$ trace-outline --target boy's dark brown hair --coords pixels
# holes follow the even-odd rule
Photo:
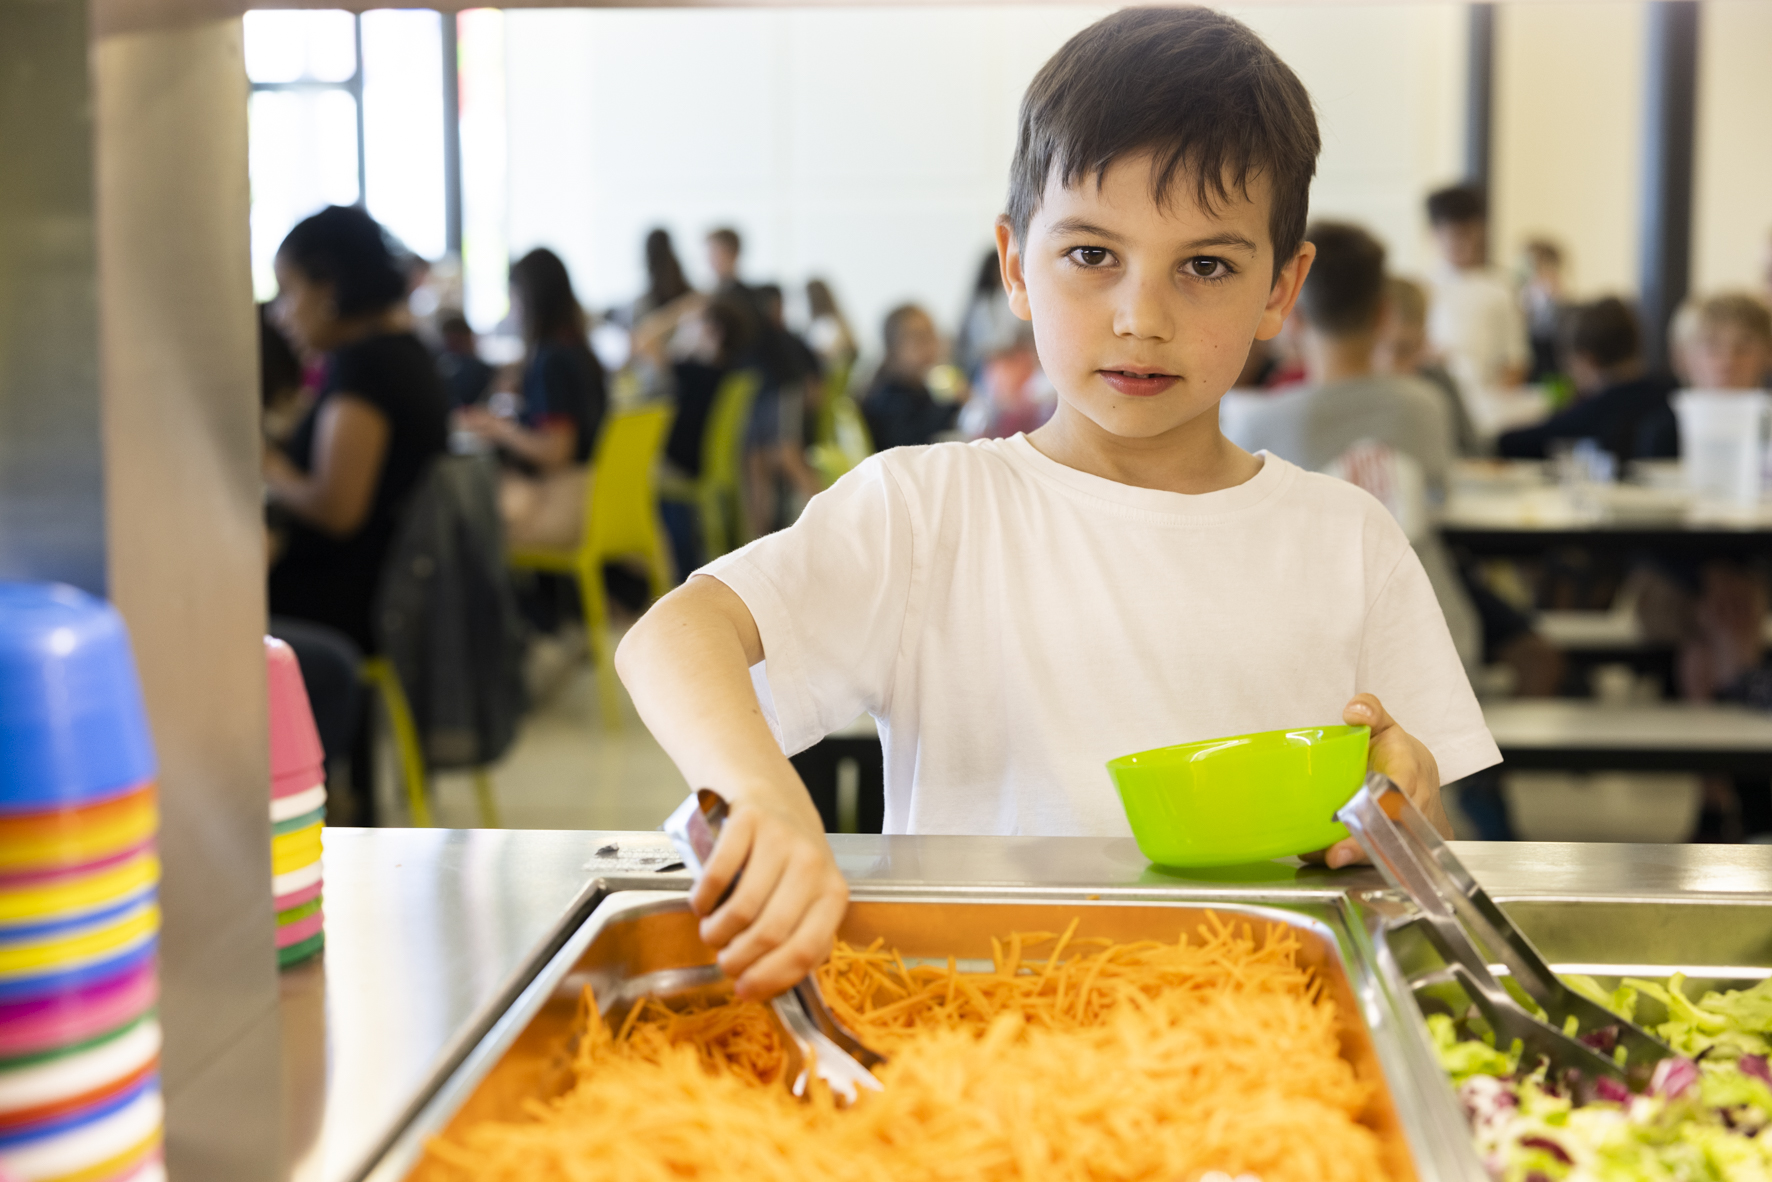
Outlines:
[[[1361,227],[1348,223],[1325,221],[1310,225],[1306,235],[1318,250],[1300,294],[1297,308],[1313,328],[1330,336],[1343,336],[1373,330],[1378,324],[1385,295],[1385,248],[1375,237]]]
[[[1426,210],[1430,225],[1437,226],[1486,219],[1488,211],[1486,194],[1481,187],[1471,184],[1460,184],[1443,188],[1430,193],[1426,200]]]
[[[1625,302],[1616,297],[1605,297],[1578,307],[1570,318],[1565,335],[1565,346],[1569,354],[1582,356],[1597,367],[1609,369],[1635,360],[1640,354],[1641,336],[1636,316]]]
[[[1250,29],[1233,18],[1202,8],[1127,8],[1074,35],[1038,72],[1022,101],[1017,145],[1011,169],[1007,217],[1016,240],[1021,243],[1050,178],[1067,187],[1101,175],[1117,158],[1145,151],[1153,151],[1152,198],[1162,204],[1175,182],[1191,182],[1199,206],[1211,212],[1235,190],[1246,199],[1252,177],[1265,176],[1271,193],[1269,232],[1275,251],[1274,273],[1293,256],[1303,239],[1320,138],[1309,95],[1291,69]]]

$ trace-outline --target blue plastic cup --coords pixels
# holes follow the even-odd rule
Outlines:
[[[0,582],[0,813],[34,812],[87,805],[133,788],[155,776],[156,762],[127,632],[120,615],[108,603],[66,585]]]

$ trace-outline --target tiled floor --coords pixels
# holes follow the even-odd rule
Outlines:
[[[492,771],[500,819],[504,827],[562,829],[655,829],[688,791],[684,781],[640,721],[623,693],[621,727],[617,732],[605,728],[597,702],[591,667],[582,661],[574,667],[562,687],[531,712],[513,749]],[[466,774],[440,774],[434,785],[435,824],[468,829],[481,826],[471,780]],[[386,815],[403,818],[403,809]]]

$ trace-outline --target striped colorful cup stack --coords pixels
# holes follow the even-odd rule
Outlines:
[[[296,656],[287,644],[269,636],[265,639],[270,736],[273,890],[277,919],[276,944],[280,966],[287,967],[317,954],[323,948],[322,871],[322,830],[326,805],[325,760]]]
[[[155,759],[127,635],[119,615],[104,602],[65,586],[0,582],[0,1177],[30,1182],[137,1182],[162,1179],[156,948],[158,936]]]

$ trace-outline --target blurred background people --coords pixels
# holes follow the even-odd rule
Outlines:
[[[884,319],[882,332],[886,355],[860,405],[876,449],[927,444],[954,429],[962,406],[957,402],[937,402],[930,390],[927,377],[940,360],[941,343],[934,321],[923,309],[910,303],[894,308]]]
[[[1636,457],[1644,425],[1666,414],[1671,381],[1644,371],[1640,328],[1635,314],[1620,298],[1608,297],[1576,307],[1568,318],[1562,371],[1568,373],[1576,394],[1575,403],[1536,426],[1505,432],[1497,440],[1497,452],[1505,458],[1545,459],[1553,442],[1592,438],[1621,463]]]
[[[440,348],[437,355],[437,363],[451,409],[458,409],[476,404],[488,394],[495,376],[495,369],[479,356],[477,335],[459,310],[448,310],[439,317]]]
[[[1385,302],[1373,358],[1374,369],[1377,373],[1415,376],[1431,384],[1440,392],[1451,416],[1458,453],[1461,457],[1479,455],[1480,442],[1457,383],[1450,371],[1429,350],[1426,330],[1429,299],[1427,289],[1415,280],[1398,276],[1386,276]]]
[[[1751,292],[1728,292],[1686,302],[1675,315],[1670,331],[1670,352],[1676,372],[1686,388],[1701,390],[1762,390],[1772,383],[1772,311]],[[1663,406],[1643,420],[1637,442],[1638,455],[1661,457],[1680,456],[1678,421],[1671,406]]]
[[[818,356],[823,372],[846,374],[853,368],[859,352],[855,335],[828,282],[820,278],[812,278],[805,284],[809,318],[805,339]]]
[[[1469,395],[1518,385],[1527,371],[1529,356],[1525,328],[1514,294],[1488,264],[1488,211],[1485,193],[1475,185],[1457,185],[1435,191],[1426,200],[1427,215],[1441,260],[1432,274],[1433,300],[1428,319],[1429,339]]]
[[[512,309],[523,335],[525,353],[515,414],[501,414],[478,404],[457,411],[458,425],[496,446],[506,466],[500,482],[500,504],[510,546],[561,548],[575,545],[582,531],[587,470],[608,405],[604,370],[588,343],[586,319],[562,260],[551,250],[538,247],[513,264],[510,271]]]
[[[432,355],[411,331],[405,303],[408,282],[379,225],[358,207],[332,206],[299,223],[282,242],[275,263],[279,292],[275,304],[277,322],[297,347],[326,357],[325,379],[312,406],[285,443],[265,448],[264,470],[267,498],[279,515],[281,540],[268,578],[271,612],[324,624],[344,633],[364,651],[376,650],[371,607],[401,505],[432,459],[445,452],[448,406]]]
[[[669,232],[662,228],[653,228],[645,237],[643,251],[648,288],[616,318],[626,327],[632,328],[648,315],[671,304],[692,291],[676,252]]]
[[[1031,324],[1017,320],[1018,330],[1007,347],[998,349],[983,362],[956,425],[964,438],[1005,438],[1039,428],[1056,410],[1057,394],[1040,365]]]
[[[805,503],[823,487],[804,459],[806,424],[816,416],[821,400],[821,364],[817,353],[786,324],[783,291],[773,282],[748,289],[757,319],[754,358],[764,379],[754,409],[747,447],[750,516],[756,532],[768,532],[792,523]]]
[[[1003,283],[997,251],[992,247],[982,256],[961,317],[953,348],[953,362],[970,381],[976,382],[986,362],[996,355],[1016,347],[1024,323],[1013,315]]]
[[[1527,240],[1523,250],[1524,279],[1521,287],[1520,302],[1526,325],[1531,359],[1524,380],[1533,383],[1543,382],[1560,372],[1561,319],[1566,301],[1563,251],[1555,242],[1543,237]]]

